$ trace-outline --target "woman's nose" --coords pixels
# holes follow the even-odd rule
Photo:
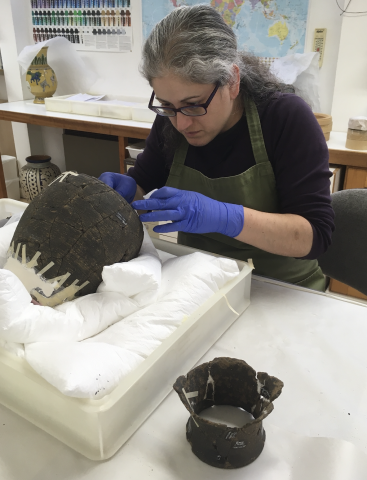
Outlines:
[[[192,125],[193,121],[192,117],[185,115],[180,112],[177,112],[176,117],[176,127],[178,131],[182,132],[186,130]]]

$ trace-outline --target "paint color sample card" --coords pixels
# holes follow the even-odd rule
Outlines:
[[[130,52],[132,48],[132,27],[131,0],[31,0],[33,39],[37,43],[59,36],[65,37],[74,44],[77,50],[95,51]]]

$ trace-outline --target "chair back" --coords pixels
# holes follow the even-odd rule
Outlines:
[[[332,243],[327,252],[318,258],[319,264],[325,275],[344,283],[353,288],[367,295],[367,189],[351,189],[337,192],[332,195],[332,205],[335,212],[335,229],[332,239]]]

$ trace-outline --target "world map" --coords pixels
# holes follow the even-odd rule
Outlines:
[[[185,5],[190,6],[198,4],[207,3],[216,9],[222,16],[224,20],[236,33],[239,50],[251,51],[258,56],[276,58],[295,53],[303,53],[304,49],[307,17],[309,0],[153,0],[142,0],[143,34],[145,40],[155,25],[175,8]]]

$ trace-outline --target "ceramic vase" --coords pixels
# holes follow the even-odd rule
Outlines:
[[[34,103],[39,104],[45,104],[44,98],[51,97],[55,93],[57,86],[57,81],[55,71],[47,64],[47,53],[48,47],[43,47],[38,53],[33,60],[27,71],[26,77],[31,93],[35,96]]]
[[[51,163],[51,157],[43,155],[35,155],[26,158],[27,164],[21,168],[20,173],[21,196],[27,200],[31,201],[55,179],[61,174],[60,170],[55,164]]]

